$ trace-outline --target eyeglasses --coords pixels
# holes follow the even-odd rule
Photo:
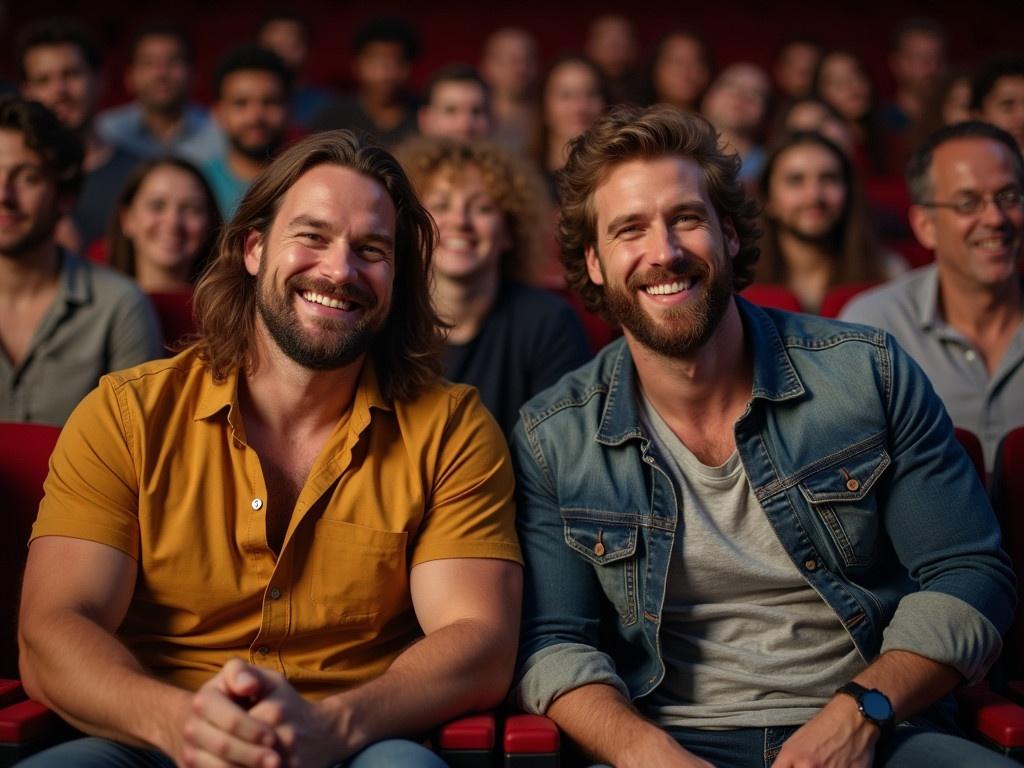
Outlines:
[[[1018,188],[1010,187],[990,195],[980,195],[976,193],[967,193],[955,202],[940,202],[932,201],[919,203],[920,206],[927,208],[949,208],[959,215],[966,216],[974,216],[983,212],[990,198],[1001,211],[1008,212],[1014,210],[1024,204],[1024,193]]]

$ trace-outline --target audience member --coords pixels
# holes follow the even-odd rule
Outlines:
[[[966,70],[956,69],[943,75],[934,88],[924,106],[920,116],[913,125],[909,134],[907,145],[910,149],[915,148],[934,132],[943,126],[972,119],[971,102],[971,76]]]
[[[40,104],[10,96],[0,97],[0,242],[0,420],[35,422],[62,425],[81,398],[94,388],[102,375],[161,355],[159,326],[148,302],[128,278],[86,261],[56,245],[53,232],[59,218],[72,209],[80,181],[83,150],[76,137]]]
[[[570,141],[588,129],[604,110],[608,102],[607,92],[602,73],[589,59],[576,55],[568,55],[561,58],[550,68],[544,81],[541,94],[542,104],[541,128],[535,156],[552,193],[556,194],[554,183],[554,173],[562,167],[568,154]]]
[[[636,27],[629,18],[623,15],[612,13],[599,16],[591,22],[587,29],[584,47],[585,54],[602,71],[608,88],[610,104],[629,103],[639,103],[644,97],[643,82],[637,67],[639,57]]]
[[[174,25],[160,23],[147,26],[136,34],[131,46],[131,59],[125,74],[125,88],[136,101],[102,112],[97,116],[96,127],[102,137],[142,157],[162,156],[172,153],[200,166],[223,151],[223,138],[207,111],[189,102],[189,90],[192,71],[192,51],[190,42],[183,31]]]
[[[829,289],[837,285],[856,283],[876,283],[905,271],[906,267],[895,254],[882,254],[857,181],[848,158],[835,144],[817,132],[796,132],[785,137],[770,150],[759,185],[765,224],[761,242],[761,255],[756,268],[757,282],[783,285],[790,289],[807,312],[818,312]]]
[[[133,277],[145,293],[167,293],[190,292],[212,253],[215,240],[222,222],[212,191],[201,173],[187,161],[170,157],[145,161],[136,168],[122,191],[111,218],[108,235],[108,261],[112,266]]]
[[[1024,56],[1016,55],[1001,55],[993,58],[986,62],[977,72],[972,83],[971,108],[977,118],[1001,128],[1013,136],[1019,147],[1024,148]]]
[[[310,82],[305,76],[305,68],[309,57],[311,33],[310,25],[306,18],[293,11],[283,11],[279,10],[266,17],[261,25],[257,35],[258,43],[279,56],[291,73],[292,89],[290,112],[292,121],[302,128],[307,129],[316,113],[333,99],[331,91],[319,83]]]
[[[790,133],[798,131],[815,131],[826,137],[837,146],[852,160],[854,153],[853,139],[845,122],[831,106],[817,98],[804,98],[789,102],[777,111],[770,137],[770,143],[776,143]]]
[[[888,58],[888,65],[896,84],[895,99],[884,109],[884,118],[887,129],[898,134],[905,133],[922,116],[925,107],[944,72],[946,64],[946,37],[944,29],[937,21],[924,17],[906,19],[898,25],[893,35],[892,49]]]
[[[670,31],[656,44],[652,58],[648,83],[649,91],[648,102],[667,104],[685,111],[697,111],[703,94],[713,75],[713,65],[709,49],[705,41],[693,31]]]
[[[230,52],[219,62],[214,75],[214,100],[213,113],[226,139],[225,151],[201,167],[213,191],[222,216],[227,219],[233,215],[241,199],[258,174],[269,164],[284,142],[288,126],[291,82],[291,72],[277,55],[266,49],[252,44],[239,47]]]
[[[94,126],[100,92],[102,62],[99,48],[88,32],[72,20],[49,18],[31,24],[22,29],[15,44],[15,57],[18,64],[22,96],[38,101],[51,110],[68,129],[76,134],[84,149],[83,169],[81,187],[68,224],[61,231],[61,244],[72,251],[81,252],[103,235],[107,219],[125,179],[139,160],[137,156],[101,138]]]
[[[525,153],[538,130],[539,118],[535,91],[540,68],[536,42],[530,34],[520,28],[506,27],[495,32],[485,40],[480,65],[480,74],[489,87],[491,96],[491,108],[494,124],[493,137],[518,153]]]
[[[376,18],[366,22],[356,30],[352,44],[353,52],[352,73],[356,86],[355,93],[326,105],[313,120],[312,129],[317,130],[343,128],[355,131],[357,135],[365,135],[388,147],[394,146],[416,132],[416,105],[408,90],[412,64],[419,52],[420,43],[416,32],[404,19]]]
[[[814,81],[814,95],[833,107],[846,124],[853,140],[855,169],[866,176],[884,176],[888,172],[889,152],[880,113],[876,105],[874,89],[862,61],[851,52],[836,50],[825,54],[821,59]]]
[[[812,95],[814,75],[823,52],[821,44],[813,38],[798,36],[786,40],[780,48],[775,58],[772,71],[776,86],[783,99],[794,100],[804,99]]]
[[[562,375],[587,361],[590,355],[584,330],[570,306],[558,297],[526,284],[536,273],[542,253],[545,210],[538,200],[544,196],[538,177],[523,163],[490,142],[457,143],[450,140],[423,138],[404,147],[400,157],[418,193],[438,227],[439,237],[433,255],[433,300],[439,316],[449,326],[443,371],[447,379],[474,385],[506,434],[510,433],[518,417],[519,407],[529,398],[556,382]]]
[[[722,70],[712,82],[703,98],[701,112],[718,130],[727,146],[736,152],[741,159],[740,180],[745,183],[754,182],[759,176],[764,164],[764,150],[760,143],[764,118],[768,111],[771,94],[771,85],[767,75],[761,68],[752,63],[740,62],[731,65]]]
[[[929,137],[916,151],[908,167],[907,177],[914,204],[910,211],[912,230],[922,245],[935,253],[935,262],[892,284],[855,298],[842,312],[843,319],[877,326],[892,333],[928,375],[956,425],[974,432],[982,442],[987,468],[992,469],[997,445],[1007,431],[1024,423],[1024,288],[1020,271],[1024,238],[1024,162],[1013,137],[1000,129],[975,121],[946,126]]]
[[[898,346],[879,332],[800,314],[763,310],[734,295],[750,282],[757,253],[754,205],[736,180],[737,159],[721,150],[713,128],[699,116],[660,108],[607,114],[574,146],[563,175],[561,244],[571,282],[589,306],[621,321],[625,338],[524,406],[511,442],[517,471],[517,522],[526,561],[522,644],[514,699],[529,712],[545,713],[596,762],[620,766],[912,766],[931,765],[1014,766],[1013,761],[942,731],[955,728],[941,698],[958,686],[980,680],[998,654],[1014,609],[1014,577],[992,509],[941,405],[921,372]]]
[[[451,64],[436,71],[430,78],[424,91],[424,102],[418,113],[419,130],[423,135],[464,140],[487,137],[491,131],[493,122],[490,110],[490,96],[488,86],[474,68],[465,64]]]
[[[438,327],[427,290],[433,226],[392,156],[341,131],[312,136],[284,152],[258,179],[222,237],[215,260],[196,289],[200,342],[175,357],[107,377],[69,419],[56,449],[28,554],[19,626],[23,681],[30,695],[97,738],[69,742],[26,762],[25,766],[72,765],[91,753],[90,764],[304,766],[441,766],[445,763],[414,741],[440,721],[501,702],[511,680],[520,610],[520,556],[513,524],[513,478],[503,437],[471,388],[438,380]]]

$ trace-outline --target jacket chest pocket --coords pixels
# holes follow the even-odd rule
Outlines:
[[[616,610],[624,626],[635,624],[638,620],[637,597],[637,553],[638,525],[619,522],[598,521],[588,518],[574,516],[571,512],[563,511],[565,543],[592,565],[606,595]]]
[[[892,461],[886,451],[879,446],[841,460],[810,475],[799,484],[799,490],[829,532],[843,563],[847,566],[865,566],[871,563],[878,551],[879,512],[877,503],[876,484]]]

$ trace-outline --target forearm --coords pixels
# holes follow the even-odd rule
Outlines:
[[[879,690],[889,698],[894,710],[896,723],[902,721],[928,707],[951,691],[962,679],[960,674],[953,668],[908,651],[893,650],[880,655],[861,673],[855,677],[854,681],[865,687]]]
[[[44,614],[23,618],[20,634],[20,664],[23,681],[29,696],[45,704],[78,729],[90,734],[173,753],[189,706],[191,693],[162,683],[149,676],[125,646],[107,630],[88,618],[68,609],[57,609]]]

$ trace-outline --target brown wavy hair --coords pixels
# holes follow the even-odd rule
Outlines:
[[[210,367],[215,379],[222,380],[235,368],[253,369],[253,342],[256,314],[256,278],[248,273],[244,264],[245,239],[255,229],[266,240],[284,195],[306,171],[326,163],[349,168],[378,182],[386,190],[396,210],[395,262],[392,304],[388,318],[373,342],[370,355],[375,365],[382,392],[387,399],[408,400],[440,374],[441,326],[429,300],[430,260],[436,236],[432,220],[417,199],[402,168],[390,153],[379,147],[362,144],[350,130],[334,130],[311,135],[283,152],[259,175],[244,197],[234,218],[224,227],[218,240],[215,256],[199,281],[194,296],[194,312],[199,331],[198,346],[201,357]]]
[[[535,278],[546,256],[541,244],[546,241],[545,223],[548,218],[541,213],[551,206],[539,176],[532,166],[491,141],[479,140],[460,142],[445,138],[418,137],[404,143],[396,153],[418,194],[422,196],[437,174],[443,172],[457,173],[469,166],[480,170],[488,192],[503,214],[507,230],[512,240],[511,248],[501,256],[501,271],[504,278],[528,282]]]
[[[587,271],[585,251],[596,244],[596,212],[593,200],[595,190],[614,166],[633,159],[652,159],[672,155],[692,159],[701,167],[711,201],[720,219],[731,219],[739,241],[739,250],[733,260],[733,289],[740,291],[751,283],[759,251],[758,245],[757,206],[737,180],[740,163],[738,156],[723,149],[717,132],[705,118],[663,105],[643,109],[631,106],[618,107],[603,115],[592,128],[572,142],[569,158],[564,168],[556,174],[561,194],[562,206],[557,236],[569,285],[579,294],[588,310],[606,314],[604,288],[592,282]]]

